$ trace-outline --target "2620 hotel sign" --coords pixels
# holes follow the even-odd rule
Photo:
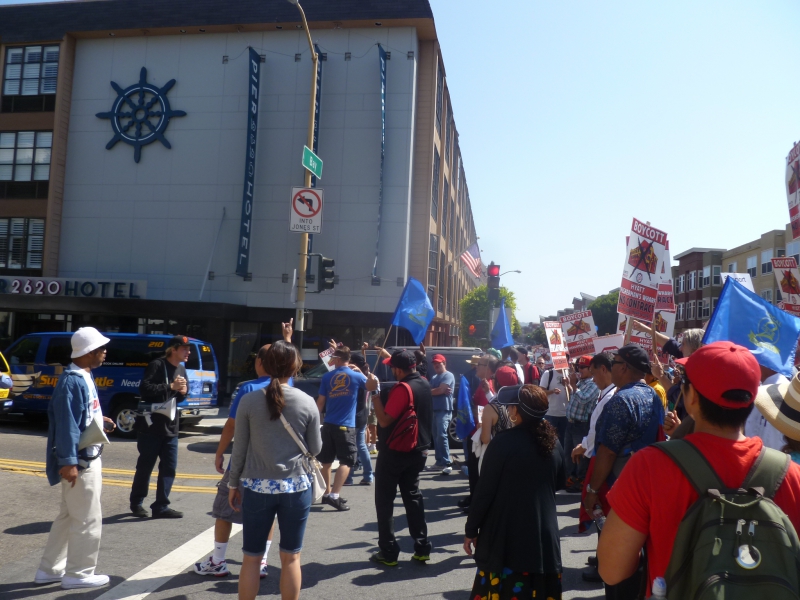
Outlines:
[[[8,294],[28,296],[69,296],[85,298],[137,299],[146,298],[147,282],[143,280],[104,280],[63,278],[15,277],[1,276],[0,281],[0,294]]]

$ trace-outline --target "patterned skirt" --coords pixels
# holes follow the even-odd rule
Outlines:
[[[557,573],[549,574],[519,573],[505,567],[500,573],[491,573],[478,568],[469,600],[525,600],[534,598],[544,600],[562,600],[562,587],[561,574]]]

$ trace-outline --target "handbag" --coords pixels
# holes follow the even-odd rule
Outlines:
[[[323,495],[327,489],[327,485],[322,475],[320,462],[309,452],[305,445],[298,436],[291,425],[281,413],[280,419],[284,427],[300,449],[303,456],[303,464],[312,484],[312,504],[320,503]]]

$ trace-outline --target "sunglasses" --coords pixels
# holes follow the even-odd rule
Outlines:
[[[626,364],[625,361],[621,361],[613,360],[612,363],[612,365],[617,364],[623,365]]]
[[[587,365],[579,365],[577,368],[580,370],[585,369],[589,369],[589,366]]]

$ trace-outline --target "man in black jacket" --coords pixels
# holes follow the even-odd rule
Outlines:
[[[385,404],[378,395],[371,396],[379,426],[379,452],[375,469],[375,500],[379,534],[379,551],[371,556],[371,560],[389,566],[397,566],[399,551],[393,528],[393,507],[398,487],[405,507],[409,531],[414,541],[415,553],[411,558],[423,564],[430,559],[431,544],[428,539],[423,500],[419,487],[419,475],[425,465],[426,458],[422,451],[432,448],[433,432],[433,408],[430,384],[416,372],[416,358],[412,352],[405,350],[397,350],[383,363],[389,365],[398,383],[392,389]],[[417,444],[407,450],[401,433],[413,419],[408,418],[413,411],[417,417]],[[375,391],[378,387],[378,379],[370,373],[366,385],[367,391]],[[410,387],[412,397],[407,393]]]
[[[176,405],[182,402],[188,391],[188,382],[184,364],[190,354],[190,340],[184,336],[174,336],[169,342],[166,355],[151,362],[146,369],[139,387],[142,402],[152,404],[152,412],[142,417],[136,417],[138,459],[130,496],[131,513],[135,516],[143,518],[150,516],[141,504],[148,494],[150,477],[157,460],[159,461],[156,500],[151,506],[153,518],[181,518],[184,514],[169,507],[169,494],[176,475],[178,451],[179,412]]]

